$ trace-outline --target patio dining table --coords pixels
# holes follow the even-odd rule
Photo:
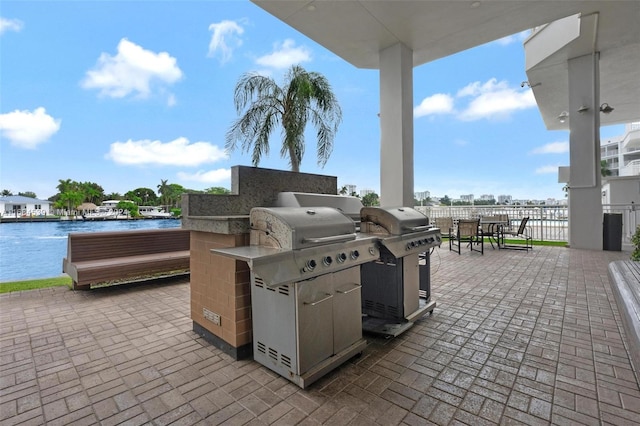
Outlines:
[[[504,240],[503,231],[505,226],[508,225],[508,221],[500,218],[494,217],[481,217],[479,222],[480,226],[483,231],[483,236],[488,236],[488,239],[493,249],[495,249],[493,242],[495,241],[499,250],[501,247],[501,240],[504,244]],[[482,225],[486,225],[487,233],[484,232],[485,227]]]

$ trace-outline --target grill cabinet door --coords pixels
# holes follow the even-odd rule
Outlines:
[[[335,294],[333,307],[334,353],[338,353],[362,339],[362,309],[361,300],[360,267],[353,267],[333,274]]]
[[[333,290],[332,274],[327,274],[312,279],[296,283],[298,324],[298,352],[299,374],[303,374],[322,361],[333,355]]]

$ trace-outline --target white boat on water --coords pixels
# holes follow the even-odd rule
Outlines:
[[[139,206],[138,209],[139,213],[142,217],[154,219],[168,219],[174,217],[172,213],[164,211],[165,210],[161,208],[156,206]]]
[[[86,221],[114,220],[118,219],[119,213],[118,211],[107,208],[102,207],[98,207],[96,210],[85,213],[82,214],[82,219]]]
[[[131,218],[127,210],[119,209],[117,207],[121,200],[107,200],[93,210],[83,212],[82,216],[83,220],[88,221],[115,220],[125,220]]]

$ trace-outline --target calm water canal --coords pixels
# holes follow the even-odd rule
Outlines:
[[[118,220],[94,222],[70,221],[30,223],[0,223],[0,282],[39,278],[62,276],[62,260],[66,255],[68,234],[72,232],[88,232],[119,231],[139,229],[156,229],[181,227],[181,221],[174,219],[162,219],[158,220]]]

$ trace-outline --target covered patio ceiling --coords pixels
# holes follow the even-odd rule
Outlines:
[[[575,14],[597,16],[595,26],[592,18],[584,20],[582,29],[577,37],[547,57],[525,69],[546,127],[552,129],[562,128],[557,118],[559,112],[568,110],[568,78],[567,59],[591,53],[593,47],[600,52],[601,101],[615,108],[611,114],[601,114],[601,125],[623,123],[640,119],[640,1],[607,1],[539,0],[517,1],[493,0],[471,1],[339,0],[251,0],[257,5],[358,68],[379,69],[379,52],[400,42],[412,50],[414,67],[510,35],[544,25]]]

